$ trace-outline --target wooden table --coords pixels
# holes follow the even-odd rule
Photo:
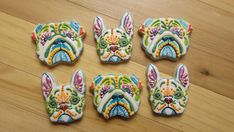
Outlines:
[[[101,1],[93,0],[33,0],[0,0],[0,94],[0,124],[1,132],[10,131],[51,131],[96,131],[120,131],[124,132],[128,131],[132,132],[139,131],[226,131],[233,131],[234,127],[234,55],[234,2],[229,0],[176,0],[154,0],[128,0],[105,0]],[[43,72],[48,71],[54,73],[58,83],[69,83],[73,71],[78,68],[82,69],[86,76],[86,85],[89,86],[93,78],[98,74],[118,73],[129,74],[133,73],[140,78],[144,85],[141,95],[141,103],[140,108],[136,115],[130,119],[126,120],[119,118],[112,119],[107,121],[99,115],[93,105],[93,95],[87,87],[86,98],[86,106],[84,116],[80,121],[67,125],[53,125],[48,119],[41,90],[40,77]],[[35,54],[35,45],[32,41],[30,36],[35,24],[52,22],[69,21],[73,19],[78,20],[83,26],[88,33],[84,41],[84,51],[78,62],[71,66],[65,65],[59,65],[54,68],[49,68],[45,65],[41,63]],[[140,25],[147,17],[167,17],[182,18],[188,21],[192,24],[194,29],[191,38],[191,44],[188,54],[182,59],[176,62],[164,60],[156,62],[151,61],[140,47],[140,37],[137,33],[137,30]],[[175,68],[177,64],[182,63],[186,64],[190,72],[191,84],[189,93],[190,97],[185,113],[180,116],[167,118],[153,114],[148,101],[148,91],[146,87],[146,79],[145,74],[146,66],[150,63],[157,64],[162,76],[172,76]],[[131,61],[117,65],[104,65],[100,63],[96,50],[92,27],[94,17],[98,15],[102,16],[108,27],[118,27],[120,18],[125,11],[130,11],[134,19],[134,43]]]

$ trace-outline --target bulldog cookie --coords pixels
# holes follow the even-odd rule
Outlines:
[[[91,86],[91,89],[93,89],[94,95],[94,104],[97,108],[97,111],[101,114],[107,119],[117,116],[128,118],[138,111],[140,100],[140,92],[142,88],[142,84],[139,81],[136,76],[132,75],[133,76],[128,76],[122,75],[116,76],[111,74],[111,75],[104,76],[100,75],[95,78]]]
[[[70,84],[66,85],[56,85],[55,81],[53,77],[50,73],[44,73],[42,76],[42,89],[43,93],[46,103],[46,107],[49,117],[52,122],[63,123],[69,123],[79,119],[82,117],[84,108],[85,101],[85,97],[84,96],[86,87],[85,84],[84,76],[81,70],[78,70],[74,72],[74,73]]]
[[[188,96],[189,80],[188,71],[185,65],[179,65],[176,71],[175,77],[173,78],[161,78],[159,74],[158,69],[152,64],[148,66],[147,72],[148,88],[149,86],[150,95],[149,99],[151,103],[152,109],[155,113],[170,116],[180,114],[184,112],[186,104],[188,100]]]
[[[176,61],[178,59],[182,56],[186,54],[189,46],[189,37],[192,30],[192,26],[187,22],[182,19],[165,18],[161,18],[157,19],[148,18],[142,25],[139,29],[139,32],[142,36],[142,40],[141,44],[147,55],[148,55],[154,60],[158,60],[164,58]]]
[[[40,60],[43,61],[50,66],[53,65],[57,64],[61,62],[69,63],[73,63],[77,60],[80,55],[80,54],[83,49],[83,45],[82,40],[85,35],[85,31],[84,30],[80,25],[80,24],[74,21],[69,22],[52,23],[44,24],[37,24],[32,34],[32,38],[36,44],[36,52],[39,57]]]
[[[125,13],[122,18],[121,22],[120,27],[116,28],[107,29],[102,18],[98,16],[95,18],[94,23],[94,33],[95,39],[97,43],[97,52],[99,56],[101,61],[105,63],[118,63],[129,60],[131,56],[132,49],[133,29],[133,21],[131,16],[129,13]]]

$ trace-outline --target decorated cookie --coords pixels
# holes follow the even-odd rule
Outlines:
[[[188,71],[185,65],[182,64],[178,66],[177,70],[176,68],[176,73],[174,78],[161,78],[158,71],[157,67],[152,64],[148,66],[147,72],[148,88],[149,86],[150,95],[149,99],[151,103],[152,110],[156,113],[158,114],[170,116],[180,114],[184,112],[186,104],[188,100],[188,96],[189,80]]]
[[[81,70],[78,70],[74,72],[74,73],[70,84],[66,85],[58,85],[56,84],[53,76],[49,73],[44,73],[42,76],[42,89],[43,93],[46,103],[46,107],[49,117],[52,122],[63,123],[69,123],[79,119],[82,117],[84,108],[85,101],[85,97],[84,96],[86,87],[85,84],[84,76]]]
[[[182,19],[165,18],[161,18],[157,19],[148,18],[142,25],[139,29],[139,32],[142,36],[142,40],[141,44],[147,55],[151,57],[153,60],[157,60],[165,58],[166,59],[174,60],[174,61],[180,58],[186,54],[189,46],[189,37],[192,30],[192,26],[187,22]]]
[[[133,29],[133,21],[131,16],[129,13],[125,13],[122,18],[121,22],[120,27],[116,28],[107,29],[102,18],[98,16],[95,18],[94,23],[94,33],[95,39],[97,43],[97,52],[99,56],[101,61],[105,63],[118,63],[129,60],[131,56],[132,49]]]
[[[106,76],[98,75],[94,80],[91,86],[91,89],[93,89],[94,95],[94,104],[97,108],[97,111],[101,114],[107,119],[117,116],[128,118],[138,111],[139,106],[140,102],[140,92],[142,88],[142,84],[141,84],[135,75],[130,76],[120,75],[116,76],[111,74]]]
[[[36,52],[39,57],[39,59],[49,65],[49,66],[57,64],[61,62],[67,63],[71,64],[75,62],[78,58],[83,49],[83,45],[82,40],[85,35],[85,31],[84,30],[80,25],[80,24],[74,21],[69,22],[52,23],[44,24],[37,24],[32,34],[32,38],[36,44]]]

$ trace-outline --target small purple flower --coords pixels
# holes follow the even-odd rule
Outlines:
[[[51,37],[51,32],[46,32],[42,34],[41,37],[41,45],[42,43],[43,47],[48,39],[49,38]]]
[[[110,86],[105,86],[101,89],[100,93],[100,97],[103,98],[103,96],[107,93],[110,88]]]
[[[159,27],[154,27],[156,28],[152,28],[150,31],[150,39],[153,40],[156,35],[160,32],[161,28]]]
[[[183,30],[177,27],[175,27],[171,29],[171,33],[172,31],[175,35],[176,33],[178,37],[182,39],[183,37]]]
[[[74,41],[74,32],[67,30],[65,30],[63,31],[65,35],[73,41]]]
[[[122,87],[123,90],[127,92],[132,96],[133,96],[132,86],[127,84],[123,84]]]

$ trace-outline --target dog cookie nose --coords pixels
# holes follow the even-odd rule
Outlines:
[[[61,104],[60,106],[60,110],[61,109],[64,111],[69,108],[68,107],[66,104]]]
[[[161,39],[164,41],[171,40],[169,41],[174,41],[174,38],[171,36],[165,36]]]
[[[121,99],[125,97],[121,94],[115,94],[110,98],[115,99]]]
[[[168,104],[172,103],[172,98],[165,98],[164,101]]]
[[[113,53],[114,52],[118,49],[118,46],[111,46],[110,49]]]

